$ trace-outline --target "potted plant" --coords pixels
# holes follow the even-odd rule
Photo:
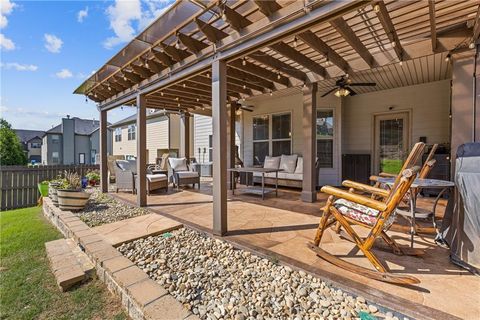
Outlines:
[[[81,178],[77,173],[73,172],[65,172],[65,182],[57,191],[58,198],[58,202],[60,209],[74,211],[78,210],[82,210],[86,204],[90,196],[90,193],[84,191],[81,187]]]
[[[86,175],[87,180],[88,178],[88,182],[90,186],[95,186],[99,184],[100,182],[100,174],[98,170],[90,170]]]

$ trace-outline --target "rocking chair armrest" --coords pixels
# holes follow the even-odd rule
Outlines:
[[[342,182],[343,187],[353,188],[360,191],[367,192],[372,194],[379,195],[384,197],[388,197],[390,193],[386,190],[385,189],[377,188],[373,186],[348,180],[346,180]]]
[[[378,174],[380,175],[378,176],[382,177],[393,178],[397,177],[397,174],[388,173],[384,172],[382,172]]]
[[[385,211],[387,207],[385,203],[360,195],[353,193],[337,188],[329,186],[325,186],[321,188],[321,192],[323,192],[335,196],[335,197],[345,199],[371,208],[380,211]]]

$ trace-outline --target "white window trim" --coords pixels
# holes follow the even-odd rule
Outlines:
[[[331,140],[332,142],[332,166],[330,167],[322,167],[319,169],[334,169],[335,167],[335,150],[336,146],[335,145],[336,141],[335,136],[336,138],[336,109],[334,108],[328,107],[326,107],[322,108],[317,108],[316,111],[316,120],[318,111],[332,111],[333,119],[333,136],[329,137],[317,137],[316,135],[316,141],[321,140]],[[317,149],[315,153],[317,154]]]
[[[253,150],[254,152],[253,144],[261,142],[268,142],[269,155],[272,155],[273,149],[273,142],[290,141],[290,154],[292,154],[293,146],[293,114],[291,110],[286,111],[280,111],[271,113],[267,113],[252,115],[252,156],[254,157]],[[283,115],[288,113],[290,116],[290,138],[281,138],[273,139],[273,115]],[[268,126],[269,124],[268,133],[268,139],[258,140],[254,140],[253,127],[254,118],[265,117],[263,116],[268,116],[269,121]]]
[[[130,141],[136,140],[136,125],[134,124],[129,124],[127,128],[127,139]],[[132,132],[130,132],[130,128],[133,128]]]
[[[117,127],[116,129],[115,127],[114,134],[114,141],[117,142],[121,142],[122,140],[122,131],[121,127]],[[118,141],[117,139],[118,137]]]

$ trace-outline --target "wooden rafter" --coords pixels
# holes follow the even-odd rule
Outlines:
[[[179,62],[191,55],[188,51],[182,49],[178,49],[174,47],[176,46],[166,45],[165,45],[164,44],[163,49],[167,55],[168,54],[171,58],[177,62]]]
[[[229,7],[225,4],[223,7],[223,11],[227,20],[227,21],[234,30],[239,31],[245,27],[253,23],[235,10]]]
[[[153,74],[151,70],[142,66],[131,64],[130,67],[133,71],[134,72],[140,76],[145,79],[150,77]]]
[[[275,87],[273,82],[264,79],[249,73],[230,67],[228,67],[227,70],[227,74],[228,76],[246,82],[244,83],[250,82],[271,90],[275,90]]]
[[[259,9],[265,16],[268,16],[282,8],[281,7],[275,0],[254,0],[255,4],[257,5]]]
[[[215,43],[222,39],[227,37],[229,35],[228,34],[221,30],[216,28],[209,24],[197,18],[195,21],[201,33],[202,32],[207,38],[207,39],[213,43]]]
[[[175,64],[175,61],[167,54],[163,50],[161,51],[152,50],[152,52],[154,56],[156,59],[167,67],[170,67]]]
[[[360,56],[372,69],[378,65],[374,58],[365,46],[347,23],[341,16],[331,21],[330,23],[335,29],[345,40]]]
[[[125,90],[126,88],[120,84],[116,82],[112,81],[109,81],[108,83],[111,87],[115,89],[119,92],[121,92]]]
[[[285,57],[301,65],[307,69],[311,71],[324,78],[326,77],[326,73],[325,68],[320,65],[314,61],[304,55],[287,44],[283,42],[279,42],[270,46],[270,48],[274,50]]]
[[[113,77],[114,80],[122,85],[127,88],[128,88],[132,87],[135,83],[134,82],[129,80],[126,76],[124,80],[123,75],[118,75],[120,76]]]
[[[181,95],[187,97],[196,99],[197,98],[209,101],[211,100],[211,96],[203,92],[198,93],[194,91],[189,91],[191,90],[186,91],[183,89],[176,87],[173,86],[161,91],[165,94],[168,94],[176,96]]]
[[[143,78],[132,72],[126,71],[124,69],[123,74],[123,76],[129,80],[136,84],[136,83],[140,83],[143,79]]]
[[[201,75],[198,75],[188,79],[189,81],[203,85],[208,86],[209,90],[211,90],[211,79]],[[251,91],[247,89],[243,89],[243,87],[239,86],[235,86],[230,83],[227,82],[227,90],[232,91],[237,91],[237,92],[250,95]]]
[[[147,105],[154,108],[159,109],[166,108],[164,109],[171,108],[171,110],[183,110],[194,109],[198,108],[197,106],[186,103],[178,103],[165,100],[147,99]]]
[[[345,72],[348,73],[351,69],[347,61],[346,61],[335,51],[311,31],[306,31],[298,35],[299,38],[313,49],[322,54],[328,60],[334,64],[339,68]]]
[[[302,71],[295,68],[279,60],[269,56],[262,52],[256,52],[248,56],[249,57],[265,65],[275,69],[281,72],[299,80],[305,83],[308,79],[307,74]]]
[[[198,97],[182,94],[181,96],[179,95],[172,94],[168,92],[164,92],[163,95],[159,94],[160,93],[154,94],[152,94],[151,97],[156,98],[163,98],[172,100],[177,101],[176,99],[178,96],[179,100],[195,103],[204,104],[211,104],[210,100]]]
[[[480,35],[480,7],[479,5],[475,20],[475,23],[473,29],[473,41],[477,41],[479,39]]]
[[[399,38],[396,31],[385,4],[383,1],[378,1],[373,3],[374,7],[377,4],[379,9],[377,12],[377,16],[388,38],[391,43],[396,54],[398,59],[401,61],[407,58],[405,56],[405,52],[402,46]]]
[[[162,64],[154,60],[147,60],[146,63],[148,64],[148,68],[155,73],[159,73],[166,68],[165,67],[163,64]],[[146,64],[145,67],[147,67]]]
[[[436,52],[437,48],[437,41],[436,24],[436,20],[435,1],[433,0],[428,0],[429,10],[429,15],[431,32],[432,50],[434,52]]]
[[[248,90],[255,90],[263,93],[265,90],[265,88],[251,82],[239,80],[235,78],[229,77],[227,74],[227,82],[234,85],[242,87],[248,88]],[[248,95],[252,95],[251,91]]]
[[[178,38],[182,43],[184,45],[188,48],[188,50],[195,54],[199,52],[205,48],[209,46],[209,45],[201,41],[194,38],[181,33],[176,34]]]
[[[252,74],[272,81],[288,87],[290,86],[290,82],[288,78],[279,73],[275,73],[266,69],[260,67],[256,65],[245,60],[236,60],[228,63],[229,65],[238,69]]]
[[[165,104],[176,105],[180,104],[180,105],[196,107],[201,107],[202,105],[201,103],[189,100],[182,98],[176,99],[172,99],[164,97],[157,97],[149,96],[151,97],[147,97],[147,100]]]

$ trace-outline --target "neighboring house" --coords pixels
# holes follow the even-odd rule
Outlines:
[[[99,142],[99,120],[83,119],[76,117],[71,118],[68,116],[62,119],[62,123],[45,132],[43,139],[42,152],[42,164],[96,164],[97,155],[100,151]],[[112,155],[112,137],[111,130],[108,130],[107,145],[107,153]]]
[[[147,118],[147,163],[153,163],[165,153],[169,153],[173,156],[178,156],[180,148],[180,115],[173,113],[167,113],[163,111],[149,111]],[[115,123],[110,126],[113,136],[113,155],[122,155],[129,159],[137,156],[137,143],[136,138],[137,134],[136,119],[136,114],[135,114]]]
[[[45,131],[32,130],[14,129],[23,147],[29,163],[41,163],[41,155],[42,139],[45,134]]]

